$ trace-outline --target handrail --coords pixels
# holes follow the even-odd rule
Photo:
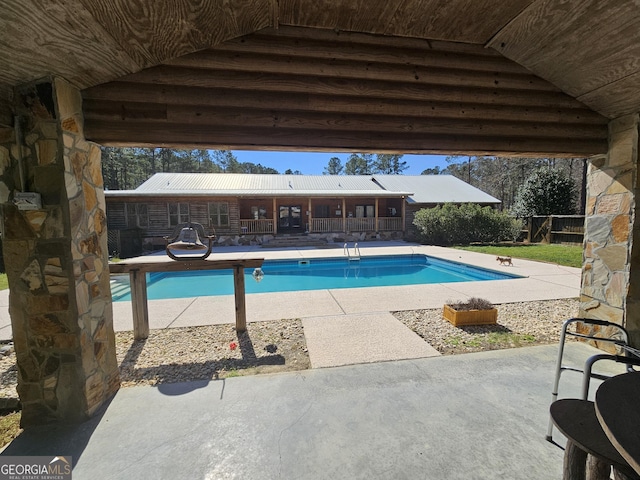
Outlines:
[[[347,255],[348,260],[359,260],[360,258],[360,252],[357,241],[354,244],[353,251],[353,255],[352,257],[347,242],[345,242],[343,248],[343,253],[346,257]]]

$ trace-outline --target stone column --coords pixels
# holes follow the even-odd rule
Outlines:
[[[18,392],[22,405],[22,426],[50,423],[80,422],[88,418],[119,389],[108,266],[105,206],[99,147],[84,140],[80,92],[64,80],[56,78],[36,82],[16,89],[15,102],[20,128],[14,130],[10,138],[0,138],[0,197],[3,212],[4,256],[10,289],[10,311],[18,371]],[[20,209],[14,202],[15,195],[20,189],[41,194],[42,207],[31,210]]]
[[[638,145],[638,115],[629,115],[609,122],[609,150],[607,155],[591,158],[587,176],[587,200],[580,316],[606,320],[625,326],[630,331],[633,344],[638,345],[640,340],[640,314],[637,310],[640,290],[640,254],[634,240],[640,233],[636,214]],[[601,332],[607,336],[613,332]],[[607,344],[600,344],[601,349]]]

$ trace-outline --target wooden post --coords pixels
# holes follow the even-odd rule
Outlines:
[[[548,229],[547,238],[546,240],[548,244],[551,244],[552,238],[552,228],[553,218],[554,217],[550,216],[548,218]]]
[[[244,267],[240,265],[236,265],[234,268],[234,290],[235,300],[236,322],[236,329],[239,333],[246,331],[246,315],[245,292]]]
[[[401,197],[401,205],[402,229],[403,235],[405,234],[406,230],[406,204],[405,197]]]
[[[307,217],[308,227],[307,231],[308,233],[312,232],[312,202],[310,197],[308,200],[308,211],[309,213]]]
[[[528,217],[527,224],[527,243],[531,243],[532,239],[533,219],[532,217]]]
[[[379,200],[376,196],[375,201],[374,213],[375,219],[375,233],[378,234],[380,229],[379,228],[379,221],[378,214],[379,204]]]
[[[136,269],[132,269],[129,274],[130,278],[131,299],[132,303],[133,317],[134,339],[139,340],[148,338],[149,334],[149,323],[147,297],[146,272]]]
[[[346,234],[347,230],[346,223],[346,201],[343,197],[342,202],[342,212],[343,226],[343,230]]]
[[[276,235],[278,231],[277,229],[278,227],[279,218],[277,210],[277,200],[274,196],[272,204],[273,218],[273,235]]]

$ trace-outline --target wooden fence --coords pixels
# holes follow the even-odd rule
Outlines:
[[[582,215],[553,215],[551,216],[534,216],[527,219],[523,232],[522,239],[531,243],[551,243],[574,244],[582,244],[584,236],[584,227],[585,217]]]

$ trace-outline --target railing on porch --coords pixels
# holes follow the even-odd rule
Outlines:
[[[312,218],[312,223],[310,231],[316,233],[321,233],[342,232],[344,231],[342,218]]]
[[[372,218],[361,217],[363,218],[346,218],[346,232],[361,232],[376,231],[375,218],[371,217]]]
[[[274,221],[271,219],[240,219],[240,229],[242,234],[255,234],[270,233],[274,233]]]
[[[402,230],[402,219],[399,217],[378,217],[378,231],[398,231]]]
[[[378,231],[402,231],[402,219],[399,217],[381,217],[377,218],[378,226],[376,229],[376,218],[369,217],[367,218],[347,218],[345,223],[342,218],[312,218],[311,227],[310,231],[314,233],[325,233],[350,231],[355,232]]]

